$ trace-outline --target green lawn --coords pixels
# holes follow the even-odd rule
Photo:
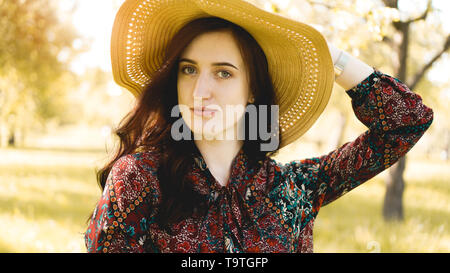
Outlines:
[[[383,177],[387,174],[385,172],[348,193],[339,199],[321,209],[315,223],[314,236],[315,252],[446,252],[450,252],[450,163],[436,160],[415,160],[409,159],[405,176],[407,181],[404,194],[404,221],[387,223],[382,219],[382,211],[385,189]]]
[[[85,222],[101,193],[96,183],[94,165],[105,155],[100,152],[86,151],[82,152],[57,150],[8,150],[0,150],[3,160],[0,160],[0,228],[0,252],[85,252],[83,233],[86,228]],[[3,158],[4,154],[13,159],[8,162]]]
[[[95,150],[77,151],[34,149],[0,149],[0,252],[85,252],[83,233],[86,228],[86,220],[101,194],[95,179],[95,167],[102,166],[105,154]],[[407,172],[408,183],[406,187],[404,199],[405,211],[405,221],[401,223],[384,223],[381,216],[382,203],[384,194],[384,184],[380,178],[370,181],[329,205],[322,208],[316,221],[314,233],[314,248],[316,252],[450,252],[450,234],[449,230],[450,208],[450,164],[439,161],[423,160],[419,162],[409,162]]]

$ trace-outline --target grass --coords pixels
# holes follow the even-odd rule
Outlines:
[[[19,150],[7,149],[0,152],[11,160],[6,161],[4,155],[0,164],[0,230],[2,230],[0,237],[0,252],[84,252],[83,232],[85,231],[85,222],[100,195],[100,190],[96,184],[94,167],[96,162],[103,157],[103,153],[90,151],[80,152],[57,150]]]
[[[100,167],[105,154],[101,151],[92,150],[36,149],[1,149],[0,155],[0,252],[85,252],[83,234],[86,228],[86,220],[101,194],[95,179],[95,167]],[[450,204],[449,162],[421,160],[417,162],[408,162],[406,177],[408,181],[404,194],[405,221],[400,223],[384,223],[381,214],[384,192],[383,180],[379,177],[361,186],[329,205],[322,208],[315,223],[314,236],[315,252],[450,252],[450,234],[449,230]]]
[[[316,220],[314,232],[315,252],[409,252],[450,252],[450,234],[449,230],[450,218],[450,195],[449,164],[438,161],[422,161],[410,162],[406,171],[407,184],[405,190],[403,199],[404,213],[404,222],[385,222],[382,217],[382,211],[385,188],[383,178],[386,173],[369,181],[332,203],[322,208]],[[438,173],[429,171],[435,169],[441,165]]]

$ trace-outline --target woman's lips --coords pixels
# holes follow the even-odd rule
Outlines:
[[[191,110],[195,115],[205,117],[211,117],[215,115],[216,110],[211,109],[207,109],[203,108],[204,109],[196,108],[191,108]]]

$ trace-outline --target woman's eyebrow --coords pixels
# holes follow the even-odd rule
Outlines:
[[[237,67],[227,62],[215,62],[217,63],[212,63],[213,66],[229,66],[235,68],[236,70],[240,70]],[[178,61],[181,62],[188,62],[193,64],[197,64],[196,62],[190,59],[184,58],[182,58]]]

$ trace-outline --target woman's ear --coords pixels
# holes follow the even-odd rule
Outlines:
[[[248,100],[248,103],[254,103],[255,99],[254,101],[254,98],[252,94]]]

